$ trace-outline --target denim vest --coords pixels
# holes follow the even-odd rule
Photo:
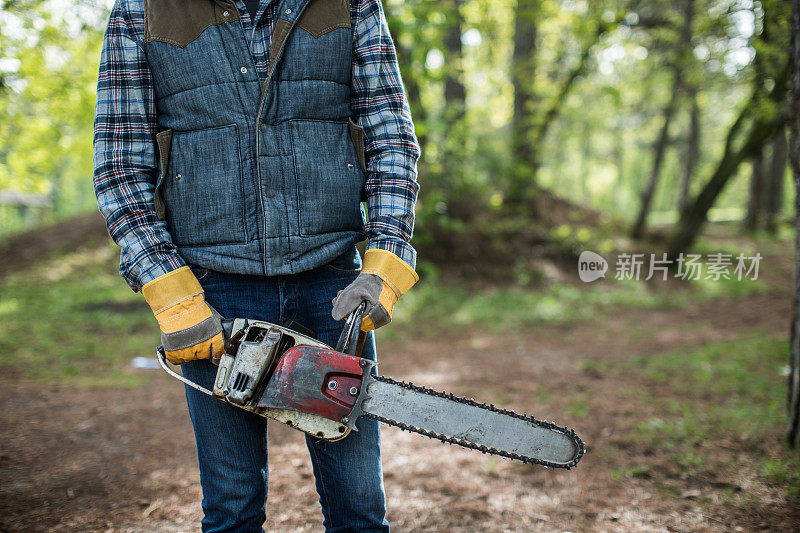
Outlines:
[[[187,262],[223,272],[268,275],[289,274],[312,269],[350,251],[365,237],[363,208],[365,176],[363,129],[352,122],[350,104],[352,57],[352,33],[348,0],[279,0],[269,53],[269,72],[262,88],[235,4],[225,0],[152,0],[145,3],[145,37],[143,45],[153,78],[159,131],[156,137],[159,153],[155,206],[158,216],[163,219],[180,254]]]

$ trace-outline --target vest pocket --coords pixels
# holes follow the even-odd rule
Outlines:
[[[166,216],[166,210],[163,198],[162,191],[165,177],[167,170],[173,129],[168,129],[157,133],[156,138],[158,153],[158,172],[154,196],[154,205],[156,213],[158,219],[165,220]]]
[[[169,231],[176,245],[210,245],[243,243],[247,241],[244,219],[244,200],[241,156],[237,124],[231,124],[201,130],[173,132],[167,173],[163,181],[162,193]]]
[[[365,153],[364,142],[364,131],[362,127],[354,122],[350,116],[348,122],[351,137],[355,147],[356,152],[362,172],[366,175]]]
[[[363,231],[364,222],[360,204],[364,189],[365,179],[351,135],[348,121],[334,121],[291,119],[290,129],[298,203],[298,220],[301,235],[310,235],[346,231]]]

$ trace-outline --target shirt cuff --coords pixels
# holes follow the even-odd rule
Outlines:
[[[369,240],[365,250],[376,248],[388,251],[397,256],[415,270],[416,264],[416,251],[410,243],[397,239],[393,239],[382,237]]]
[[[142,271],[134,280],[126,279],[130,287],[136,292],[140,292],[142,287],[146,284],[158,278],[186,265],[182,258],[176,253],[167,256]]]

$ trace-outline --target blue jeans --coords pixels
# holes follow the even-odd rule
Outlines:
[[[263,418],[186,387],[189,412],[196,438],[204,509],[203,532],[247,532],[260,531],[265,520],[268,479],[267,458],[267,420]],[[334,346],[344,324],[331,318],[331,301],[337,293],[356,278],[361,260],[348,252],[331,263],[299,274],[268,277],[220,273],[190,265],[204,288],[206,300],[225,318],[245,317],[280,324],[291,318],[314,331],[318,340]],[[379,426],[376,421],[362,417],[357,420],[358,431],[337,442],[329,442],[310,436],[306,437],[324,520],[323,524],[327,532],[364,531],[389,531],[389,524],[385,517],[385,497],[381,462]],[[212,386],[217,367],[205,360],[182,364],[183,375],[208,388]],[[374,332],[369,333],[361,356],[376,360]]]

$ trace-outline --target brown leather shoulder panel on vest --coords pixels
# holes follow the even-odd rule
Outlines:
[[[176,45],[182,48],[199,37],[208,27],[226,22],[239,20],[239,13],[232,1],[212,0],[144,0],[145,14],[145,42],[160,41]]]
[[[279,18],[274,22],[269,50],[267,79],[269,79],[275,67],[278,55],[282,49],[292,27],[292,23],[284,19]]]
[[[349,0],[311,0],[303,12],[297,23],[297,25],[307,31],[316,38],[328,32],[338,28],[351,28]]]

